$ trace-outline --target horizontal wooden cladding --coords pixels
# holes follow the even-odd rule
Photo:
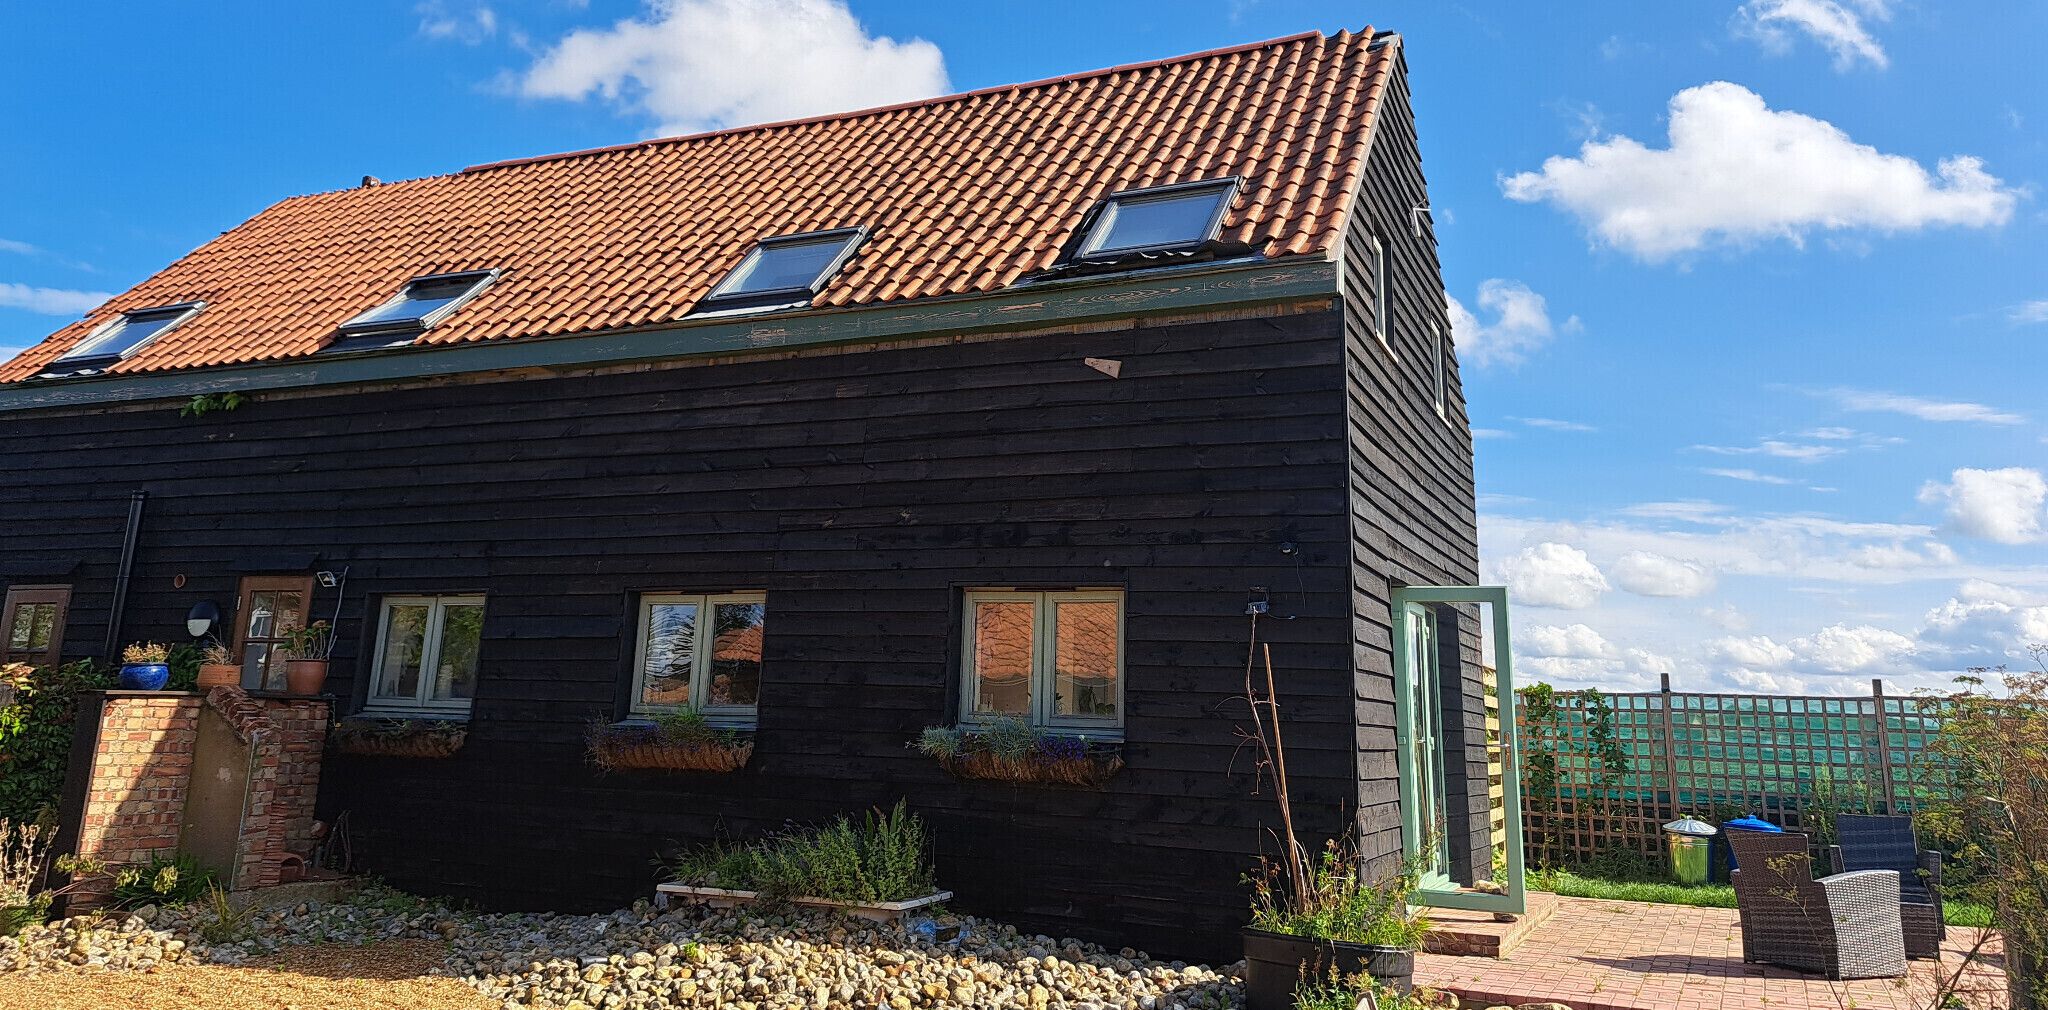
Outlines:
[[[379,595],[482,592],[488,598],[470,735],[462,752],[437,762],[331,755],[321,813],[346,811],[365,866],[398,882],[500,904],[595,908],[644,894],[651,855],[667,843],[761,830],[906,798],[938,828],[942,877],[965,908],[1013,917],[1034,928],[1222,957],[1246,911],[1240,882],[1274,817],[1238,744],[1250,587],[1267,587],[1276,617],[1261,628],[1279,667],[1303,832],[1332,835],[1355,797],[1350,508],[1342,315],[1326,312],[681,368],[254,400],[232,412],[186,420],[173,411],[12,415],[0,440],[0,471],[38,475],[0,488],[0,551],[80,557],[69,645],[81,655],[104,635],[127,491],[151,491],[122,638],[182,641],[184,614],[201,599],[231,605],[245,558],[295,555],[347,578],[346,594],[316,590],[313,612],[339,626],[330,690],[358,700]],[[1000,585],[1121,587],[1125,592],[1126,770],[1099,792],[956,781],[907,745],[954,710],[959,590]],[[599,774],[581,754],[585,725],[617,715],[633,649],[633,592],[765,590],[769,606],[756,752],[739,774]],[[1120,360],[1120,379],[1087,368],[1086,356]]]
[[[1431,219],[1415,209],[1428,203],[1404,60],[1398,62],[1376,124],[1372,151],[1343,245],[1344,379],[1347,393],[1352,619],[1347,637],[1353,654],[1358,816],[1364,853],[1386,869],[1398,863],[1401,848],[1398,776],[1395,760],[1390,588],[1394,584],[1467,585],[1479,581],[1472,447]],[[1375,292],[1370,244],[1376,236],[1387,258],[1388,292]],[[1434,357],[1442,348],[1448,393],[1441,415],[1434,401]],[[1387,343],[1373,332],[1374,298],[1389,298]],[[1484,865],[1459,868],[1461,880],[1486,875]],[[1484,772],[1469,794],[1484,807]],[[1476,674],[1476,632],[1464,655]],[[1468,796],[1461,782],[1450,792]]]

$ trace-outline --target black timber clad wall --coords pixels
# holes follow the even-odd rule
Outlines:
[[[1276,611],[1298,618],[1263,625],[1279,671],[1301,830],[1314,838],[1339,831],[1354,790],[1342,319],[1335,309],[1295,315],[727,362],[698,367],[256,400],[233,412],[183,420],[172,402],[141,410],[0,417],[0,559],[77,559],[69,654],[99,650],[129,490],[151,492],[123,638],[182,641],[185,612],[200,599],[232,606],[238,576],[274,569],[350,568],[330,689],[352,708],[380,594],[488,593],[481,671],[468,746],[447,761],[329,757],[320,804],[325,817],[347,809],[362,864],[400,885],[504,907],[605,908],[648,893],[651,855],[666,842],[751,833],[906,798],[936,826],[940,878],[962,909],[1009,917],[1029,927],[1198,957],[1232,957],[1245,908],[1240,878],[1273,822],[1270,792],[1255,795],[1238,742],[1249,585],[1273,586]],[[905,744],[952,713],[962,585],[1127,586],[1127,769],[1101,792],[956,782]],[[770,605],[758,743],[751,766],[737,774],[596,774],[581,754],[585,724],[614,714],[632,652],[632,594],[640,590],[766,589]],[[1085,367],[1085,355],[1122,360],[1119,380]],[[318,590],[317,613],[331,614],[337,594]]]
[[[1478,568],[1472,441],[1454,355],[1447,361],[1449,393],[1444,417],[1433,406],[1432,325],[1448,338],[1449,322],[1432,224],[1425,214],[1417,237],[1412,210],[1427,199],[1404,59],[1398,65],[1379,114],[1361,195],[1349,224],[1343,260],[1349,438],[1359,812],[1362,850],[1380,872],[1392,869],[1401,851],[1398,775],[1395,754],[1390,585],[1477,584]],[[1464,760],[1447,768],[1451,794],[1464,802],[1463,816],[1450,818],[1467,840],[1451,847],[1468,861],[1453,874],[1467,880],[1490,876],[1483,699],[1474,608],[1446,608],[1443,636],[1457,635],[1464,660],[1457,674],[1466,705],[1446,707],[1451,739],[1464,741]],[[1376,232],[1387,250],[1392,301],[1388,350],[1372,332],[1374,292],[1368,238]]]

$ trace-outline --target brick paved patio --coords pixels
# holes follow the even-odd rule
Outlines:
[[[1416,982],[1456,992],[1470,1004],[1558,1001],[1579,1010],[1820,1010],[1927,1010],[1937,973],[1951,974],[1966,963],[1963,952],[1975,941],[1977,930],[1953,928],[1942,961],[1913,961],[1911,979],[1835,983],[1793,971],[1743,963],[1735,911],[1571,898],[1560,898],[1557,911],[1505,959],[1419,954]],[[1991,960],[1970,966],[1971,1006],[1977,1010],[2003,1010],[2004,984],[1993,945],[1987,952]]]

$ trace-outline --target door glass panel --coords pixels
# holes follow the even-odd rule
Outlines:
[[[409,701],[417,698],[427,630],[431,608],[424,604],[391,605],[388,609],[384,648],[379,667],[381,674],[376,693],[378,697]]]
[[[1119,632],[1118,605],[1109,601],[1055,602],[1055,716],[1114,719],[1117,715],[1118,697]]]
[[[57,610],[56,604],[21,604],[16,609],[13,625],[9,630],[8,649],[13,650],[42,652],[48,648]]]
[[[483,613],[483,606],[474,604],[443,605],[441,631],[435,659],[436,673],[430,700],[464,700],[472,698],[477,671]]]
[[[695,658],[694,638],[697,621],[697,606],[693,603],[657,603],[650,605],[647,623],[647,640],[644,647],[642,696],[639,702],[644,706],[687,706],[690,701],[690,680]]]
[[[718,603],[713,606],[713,646],[705,702],[706,706],[753,706],[758,700],[765,617],[765,603],[750,602],[746,603]]]
[[[284,635],[305,625],[305,592],[294,589],[258,589],[249,592],[243,637],[243,680],[245,685],[274,690],[283,689],[285,656],[278,646]]]
[[[1413,900],[1420,905],[1517,914],[1525,910],[1518,774],[1512,742],[1514,687],[1507,637],[1506,591],[1500,587],[1408,586],[1394,590],[1399,648],[1395,652],[1404,852],[1416,862],[1421,877]]]
[[[1035,654],[1034,625],[1036,606],[1032,602],[978,602],[974,604],[974,713],[1029,716],[1031,703],[1030,684]]]

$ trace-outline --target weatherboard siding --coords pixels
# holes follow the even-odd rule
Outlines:
[[[1472,441],[1455,356],[1446,359],[1448,400],[1443,416],[1434,407],[1430,326],[1451,333],[1431,218],[1414,212],[1427,198],[1404,58],[1397,62],[1377,117],[1371,154],[1342,249],[1347,415],[1358,782],[1356,799],[1363,851],[1381,872],[1397,866],[1401,845],[1395,719],[1390,588],[1395,585],[1471,585],[1479,582]],[[1486,750],[1477,615],[1470,607],[1440,610],[1440,621],[1456,620],[1458,665],[1446,664],[1446,725],[1453,750],[1463,747],[1462,782],[1456,764],[1449,768],[1447,806],[1463,805],[1464,824],[1452,823],[1456,876],[1468,880],[1490,875]],[[1373,332],[1373,277],[1368,242],[1377,232],[1387,252],[1392,303],[1387,347]],[[1448,646],[1451,623],[1441,625]]]
[[[648,892],[651,856],[669,843],[745,834],[907,798],[937,828],[940,877],[964,909],[1010,917],[1034,929],[1224,957],[1246,912],[1240,879],[1274,823],[1271,789],[1256,793],[1239,740],[1249,586],[1271,586],[1280,620],[1261,626],[1278,668],[1300,828],[1314,838],[1334,833],[1354,796],[1342,315],[1327,309],[1287,315],[721,363],[701,367],[257,399],[230,413],[181,419],[173,401],[148,411],[16,413],[0,438],[0,472],[34,476],[0,486],[0,582],[18,568],[75,566],[67,654],[95,654],[103,637],[129,491],[150,492],[122,638],[182,641],[185,612],[202,599],[232,606],[239,577],[276,569],[349,569],[330,688],[346,712],[359,705],[377,598],[388,594],[485,593],[488,603],[469,743],[446,761],[330,756],[320,812],[346,811],[360,865],[401,885],[509,907],[606,907]],[[1120,586],[1126,589],[1126,769],[1100,791],[957,782],[906,745],[955,711],[960,589],[981,585]],[[757,743],[750,766],[736,774],[597,773],[581,753],[587,723],[616,716],[630,673],[635,592],[765,589],[769,607]],[[1085,356],[1120,360],[1121,379],[1088,368]],[[320,589],[314,613],[334,615],[336,593]]]

